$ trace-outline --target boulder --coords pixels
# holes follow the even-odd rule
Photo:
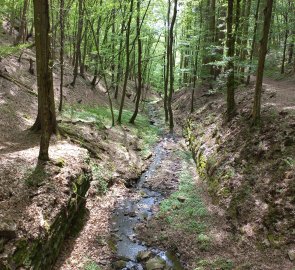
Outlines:
[[[288,255],[288,256],[291,261],[295,261],[295,249],[291,249],[293,250],[289,250]]]
[[[148,260],[146,264],[146,270],[161,270],[165,269],[166,265],[165,259],[164,261],[161,257],[155,257],[153,258]]]
[[[140,251],[137,256],[137,261],[139,261],[140,262],[149,260],[152,256],[154,254],[150,251],[146,250],[147,251]]]

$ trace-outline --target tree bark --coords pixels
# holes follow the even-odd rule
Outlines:
[[[228,58],[229,58],[227,66],[228,73],[227,82],[227,121],[231,120],[235,112],[235,108],[234,77],[234,60],[233,60],[235,48],[235,43],[233,29],[233,17],[234,1],[232,0],[228,0],[227,24],[227,36],[226,45],[228,50],[227,53]]]
[[[169,36],[170,18],[171,0],[169,0],[168,3],[167,23],[167,33],[165,38],[166,40],[166,71],[164,85],[164,104],[165,118],[165,122],[168,122],[169,118],[168,105],[168,89],[169,79],[170,65],[169,48],[169,44],[170,40]]]
[[[260,0],[257,0],[257,4],[255,14],[255,23],[254,28],[252,41],[250,54],[248,75],[247,78],[246,85],[249,85],[251,76],[252,65],[253,59],[254,51],[256,40],[257,35],[258,19],[260,3]]]
[[[38,104],[40,108],[41,137],[40,145],[39,158],[41,160],[49,160],[48,150],[51,134],[56,132],[57,126],[56,121],[54,97],[53,86],[53,81],[52,70],[50,66],[52,63],[51,56],[50,35],[49,9],[48,0],[34,0],[34,9],[35,35],[36,51],[37,73],[38,95]]]
[[[20,42],[24,43],[25,39],[26,26],[27,22],[27,13],[29,2],[29,0],[24,0],[23,9],[22,8],[21,24],[19,30],[19,32],[16,38],[14,45],[18,45]]]
[[[140,1],[142,0],[137,0],[137,35],[138,41],[137,39],[138,47],[138,71],[137,69],[138,77],[138,81],[136,97],[135,110],[129,122],[133,124],[136,118],[138,113],[140,100],[141,96],[142,88],[142,43],[141,38],[140,19]]]
[[[130,33],[132,17],[133,9],[133,0],[131,0],[130,3],[129,19],[128,20],[126,34],[126,42],[125,46],[126,52],[126,61],[125,74],[121,100],[119,111],[118,118],[117,120],[120,125],[122,121],[122,116],[124,104],[125,96],[126,96],[127,84],[129,75],[130,59],[130,49],[129,51],[130,45]]]
[[[81,61],[81,44],[82,40],[83,22],[83,12],[84,14],[83,8],[84,10],[83,4],[83,0],[79,0],[78,5],[78,26],[77,24],[78,29],[76,39],[76,50],[75,55],[76,53],[75,60],[73,76],[73,80],[71,84],[71,86],[75,86],[76,81],[78,74],[79,61],[80,63]]]
[[[59,111],[62,111],[63,101],[63,88],[64,70],[64,0],[60,0],[60,96],[59,107]]]
[[[174,62],[173,55],[174,35],[174,26],[176,21],[177,11],[177,4],[178,0],[174,0],[174,7],[173,14],[169,31],[169,52],[168,50],[170,69],[170,82],[168,99],[167,106],[168,104],[169,120],[169,125],[170,133],[173,133],[174,124],[172,106],[172,98],[174,91]]]
[[[254,102],[252,114],[253,124],[255,125],[259,124],[259,123],[261,119],[261,95],[262,89],[263,75],[264,69],[265,59],[267,52],[268,37],[270,28],[272,13],[273,0],[267,0],[266,6],[264,10],[264,18],[263,33],[262,38],[260,42],[259,58],[257,71],[256,78],[255,93],[254,98]]]

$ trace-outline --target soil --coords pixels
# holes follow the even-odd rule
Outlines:
[[[71,194],[71,179],[85,167],[89,168],[89,156],[91,165],[97,166],[103,171],[99,173],[105,182],[105,186],[101,187],[97,180],[92,182],[85,208],[90,210],[85,216],[87,222],[81,239],[73,244],[70,236],[58,260],[56,268],[65,269],[78,269],[86,261],[92,259],[99,262],[99,255],[108,264],[112,252],[110,248],[101,246],[95,242],[95,238],[107,233],[108,211],[114,202],[129,193],[125,186],[139,177],[149,163],[148,157],[153,153],[143,153],[141,147],[142,141],[134,131],[136,127],[128,127],[124,124],[110,129],[110,124],[99,128],[93,123],[79,120],[66,118],[62,114],[57,115],[60,126],[66,127],[74,136],[53,136],[50,143],[49,154],[51,161],[42,165],[37,160],[39,149],[39,134],[32,133],[29,129],[34,122],[37,111],[37,97],[29,92],[26,87],[22,87],[0,76],[1,93],[0,102],[0,206],[1,234],[8,231],[15,238],[36,238],[41,236],[42,232],[46,233],[46,227],[58,214]],[[90,76],[84,79],[79,76],[75,88],[69,87],[72,77],[70,64],[66,64],[64,95],[66,106],[106,106],[106,111],[108,104],[107,93],[101,82],[93,89],[90,85]],[[35,60],[35,54],[34,49],[25,49],[19,62],[19,55],[10,55],[0,60],[0,72],[13,78],[33,89],[37,94],[36,75],[29,73],[29,58]],[[57,66],[53,71],[56,105],[59,101],[59,70]],[[130,94],[125,103],[125,108],[133,110],[134,84],[130,82],[128,88]],[[11,44],[13,38],[3,31],[4,38],[0,40],[2,44]],[[13,250],[13,243],[5,240],[5,249]],[[83,146],[87,146],[88,150],[94,149],[96,157],[92,156]],[[100,189],[107,189],[111,187],[106,196],[100,194],[106,191]],[[79,141],[82,135],[87,144]],[[119,106],[115,100],[114,107]],[[1,245],[1,257],[3,249]]]
[[[294,234],[294,184],[295,168],[294,164],[295,152],[295,109],[294,105],[295,91],[294,78],[287,81],[275,81],[266,77],[263,86],[262,124],[260,128],[253,128],[249,117],[251,109],[254,86],[242,87],[237,91],[237,115],[231,123],[225,123],[224,118],[225,106],[223,94],[219,93],[208,94],[208,89],[204,86],[199,88],[195,96],[195,114],[189,114],[190,108],[189,102],[191,91],[186,88],[176,93],[174,99],[174,106],[177,122],[187,131],[188,126],[196,144],[190,146],[196,157],[201,154],[201,163],[198,168],[199,174],[195,179],[198,188],[203,188],[200,193],[210,215],[210,220],[205,222],[208,227],[205,233],[211,240],[207,247],[196,240],[201,234],[178,230],[161,214],[140,227],[140,236],[151,245],[159,245],[165,249],[171,249],[180,254],[188,269],[241,269],[294,269],[294,264],[290,259],[290,254],[295,247]],[[180,210],[172,209],[168,215],[172,215]],[[168,176],[166,186],[171,181]],[[189,118],[188,122],[182,121]],[[179,159],[175,164],[180,164]]]
[[[160,161],[152,177],[143,186],[160,193],[167,199],[155,209],[155,216],[144,221],[137,229],[137,237],[148,245],[171,251],[178,256],[186,269],[276,269],[293,270],[295,265],[288,257],[288,251],[295,249],[294,220],[294,163],[295,111],[294,102],[295,92],[294,81],[275,81],[265,78],[263,96],[263,124],[260,130],[251,128],[249,118],[254,86],[239,89],[237,93],[237,115],[231,123],[225,123],[223,119],[225,107],[223,94],[218,93],[208,95],[208,89],[204,87],[195,92],[195,114],[189,115],[190,90],[184,89],[175,93],[174,106],[177,123],[175,139],[161,142],[167,154]],[[1,92],[0,135],[0,220],[8,219],[17,234],[32,235],[40,233],[40,218],[44,213],[52,218],[62,205],[67,185],[62,179],[80,169],[89,153],[81,146],[73,143],[73,138],[52,137],[50,152],[53,161],[46,165],[47,174],[53,181],[50,187],[41,185],[30,188],[25,181],[37,166],[39,136],[27,130],[34,123],[37,107],[37,99],[25,90],[0,77]],[[85,210],[67,238],[54,268],[63,270],[82,269],[91,264],[97,265],[104,269],[111,269],[111,263],[118,259],[113,240],[112,217],[118,206],[127,199],[133,200],[137,196],[144,196],[128,188],[146,169],[150,161],[143,157],[138,146],[138,138],[126,125],[112,129],[105,127],[99,131],[90,123],[76,122],[68,124],[74,133],[85,137],[98,156],[90,158],[95,164],[107,169],[104,175],[108,188],[98,192],[97,182],[93,182],[88,194]],[[192,132],[205,148],[205,154],[208,159],[214,156],[211,176],[218,177],[218,190],[197,173],[194,161],[188,153],[189,144],[180,138],[182,129],[188,123],[182,119],[190,119]],[[67,103],[72,105],[83,104],[90,106],[107,105],[107,96],[101,83],[93,90],[89,85],[90,78],[79,79],[75,88],[65,87],[64,97]],[[20,80],[36,91],[36,76],[29,73],[29,58],[34,59],[34,50],[26,49],[19,63],[18,56],[9,56],[0,61],[0,71]],[[191,220],[180,210],[189,209],[196,200],[201,206]],[[185,194],[180,190],[183,173],[189,174],[190,190]],[[54,86],[58,103],[59,76],[57,67],[54,71]],[[71,66],[67,65],[65,77],[66,85],[72,81]],[[125,107],[132,108],[133,83],[129,83],[131,96]],[[205,226],[190,229],[190,220]],[[61,160],[64,165],[61,171],[58,164]],[[245,190],[249,190],[246,197],[241,196]],[[4,41],[12,42],[8,36]],[[67,120],[60,117],[61,122]],[[153,157],[152,151],[148,156]]]

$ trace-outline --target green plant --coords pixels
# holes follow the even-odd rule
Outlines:
[[[21,50],[26,48],[31,45],[29,44],[21,44],[17,46],[13,46],[9,45],[8,46],[4,45],[0,45],[0,57],[7,57],[7,56],[19,53]]]
[[[291,157],[286,157],[282,159],[283,161],[288,167],[293,168],[295,167],[295,159]]]
[[[97,265],[98,264],[93,261],[90,261],[86,263],[84,267],[84,270],[101,270],[101,267]]]
[[[199,245],[199,248],[202,250],[207,250],[209,249],[210,241],[210,237],[207,235],[203,233],[200,233],[197,237],[197,241]]]
[[[91,167],[94,181],[97,181],[97,185],[96,186],[98,194],[106,194],[106,193],[108,190],[108,184],[106,180],[108,178],[110,178],[111,174],[111,172],[107,170],[100,165],[93,163],[91,163]]]
[[[211,261],[207,260],[199,260],[197,264],[199,266],[194,270],[203,270],[207,269],[214,270],[232,270],[234,267],[234,265],[232,261],[227,259],[222,258],[218,258],[216,259]]]
[[[46,170],[45,172],[44,166],[38,165],[37,164],[36,168],[31,168],[26,172],[24,177],[26,185],[30,186],[31,187],[35,187],[39,186],[44,182],[47,175]]]
[[[131,133],[132,133],[141,139],[139,141],[139,146],[141,149],[142,155],[145,156],[151,151],[152,146],[156,143],[159,138],[160,130],[155,126],[151,125],[147,116],[140,114],[139,113],[136,119],[135,125],[129,123],[129,120],[134,112],[128,110],[124,110],[122,117],[122,124],[128,127]],[[94,122],[98,130],[103,129],[111,123],[111,114],[110,110],[106,107],[99,106],[93,107],[83,105],[79,105],[74,107],[70,106],[66,107],[63,112],[63,116],[74,120],[86,122]],[[114,110],[115,118],[118,116],[118,110]]]
[[[184,170],[179,174],[180,181],[179,190],[174,193],[168,198],[161,203],[159,215],[165,216],[167,223],[168,223],[177,228],[189,231],[192,233],[204,233],[206,229],[206,224],[208,213],[206,208],[201,197],[198,189],[192,176],[190,172]],[[182,203],[179,198],[186,198]]]

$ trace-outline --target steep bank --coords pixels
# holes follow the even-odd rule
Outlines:
[[[152,245],[160,245],[166,249],[171,249],[178,253],[188,269],[283,269],[290,270],[294,268],[294,216],[295,212],[294,203],[295,137],[294,89],[292,81],[280,83],[268,79],[264,85],[263,98],[263,122],[261,128],[252,128],[249,119],[254,86],[238,89],[237,94],[238,113],[231,123],[225,123],[224,118],[225,105],[223,95],[219,93],[209,94],[206,88],[199,88],[195,96],[195,112],[190,114],[190,102],[191,90],[185,89],[175,93],[174,106],[177,121],[183,128],[184,134],[196,164],[198,176],[190,177],[191,188],[185,189],[181,184],[163,203],[156,217],[141,226],[142,239]],[[184,203],[180,203],[177,199],[180,192],[184,197]]]
[[[105,89],[101,83],[93,90],[89,84],[89,78],[83,79],[79,77],[75,89],[68,85],[72,78],[71,66],[66,64],[64,96],[65,106],[63,113],[57,115],[61,133],[52,138],[50,148],[51,163],[39,164],[37,160],[39,145],[39,134],[32,133],[28,130],[35,120],[37,109],[37,97],[36,75],[29,72],[29,59],[35,60],[35,53],[33,49],[24,49],[21,57],[18,48],[1,59],[0,72],[10,79],[1,77],[0,156],[0,269],[13,269],[20,267],[27,269],[50,269],[54,265],[64,239],[70,240],[72,236],[68,229],[73,227],[81,215],[91,204],[89,220],[86,226],[94,234],[93,223],[99,228],[106,225],[98,214],[104,217],[104,202],[109,203],[106,193],[114,187],[119,187],[123,194],[126,190],[125,185],[131,185],[145,169],[151,154],[150,147],[157,139],[158,130],[150,127],[149,120],[140,114],[135,125],[128,125],[133,110],[133,83],[129,84],[130,99],[127,98],[122,125],[110,128],[111,119]],[[66,251],[78,251],[81,260],[77,264],[73,259],[71,269],[77,269],[80,263],[82,267],[90,261],[96,259],[84,249],[87,239],[83,239],[78,246],[71,245],[71,249],[63,248],[62,254]],[[56,66],[53,71],[56,102],[58,104],[59,70]],[[0,39],[10,45],[10,36],[1,31],[1,36],[6,35],[7,39]],[[61,256],[58,265],[65,257]],[[116,114],[117,104],[114,100]]]

